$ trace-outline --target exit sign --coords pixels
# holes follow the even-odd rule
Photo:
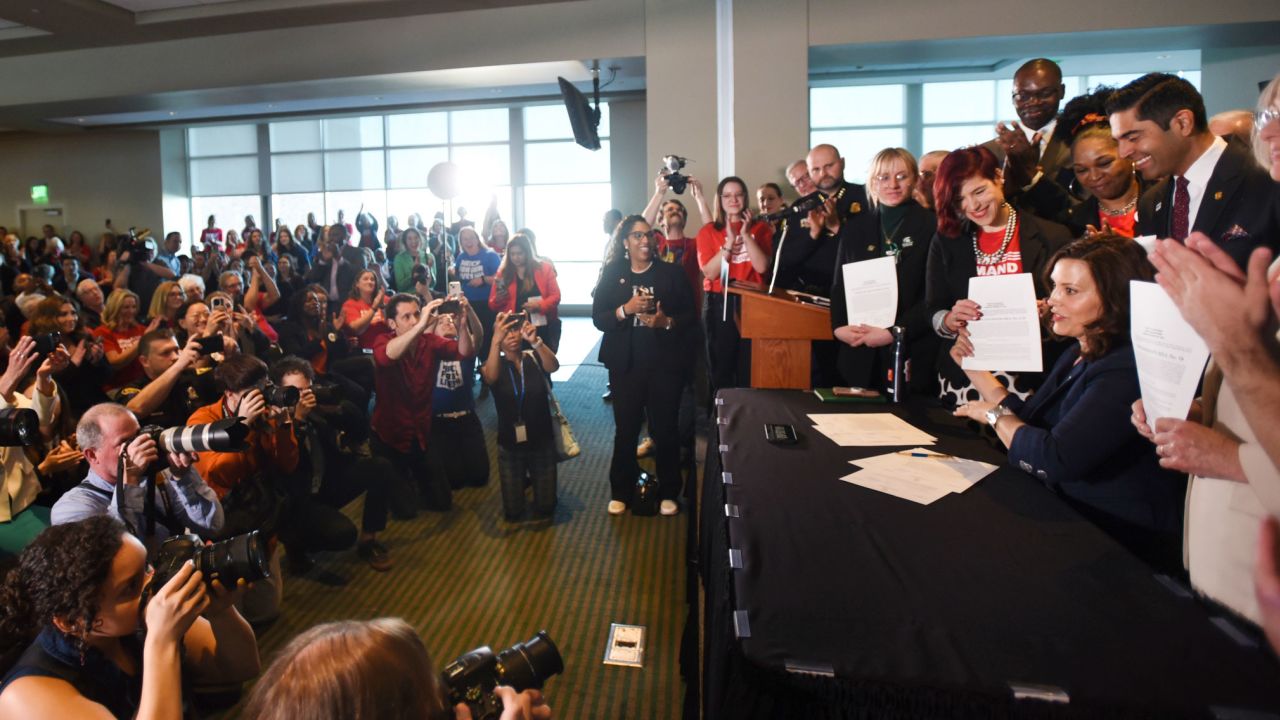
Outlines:
[[[31,188],[31,201],[37,204],[47,204],[49,201],[49,190],[47,185],[33,185]]]

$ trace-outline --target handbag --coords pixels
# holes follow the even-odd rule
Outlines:
[[[552,417],[553,433],[557,461],[560,462],[577,457],[582,452],[574,435],[570,424],[552,390],[548,377],[544,373],[543,375],[547,390],[547,395]]]

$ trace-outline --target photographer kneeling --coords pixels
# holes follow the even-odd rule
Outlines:
[[[396,471],[383,458],[367,458],[339,450],[339,435],[348,403],[339,401],[340,389],[333,386],[314,388],[315,373],[310,363],[296,356],[285,356],[271,367],[271,379],[280,388],[295,388],[299,393],[299,400],[293,409],[294,431],[299,447],[299,461],[296,469],[285,476],[284,491],[289,501],[287,516],[280,531],[281,540],[287,549],[286,559],[293,574],[306,574],[315,563],[309,558],[309,552],[346,550],[356,543],[356,527],[339,509],[361,493],[366,492],[359,540],[361,544],[377,542],[377,533],[386,528],[389,500],[389,477]],[[384,571],[391,569],[391,559],[385,554],[363,553],[373,570]]]
[[[189,561],[161,588],[152,588],[145,547],[115,518],[101,516],[46,529],[20,556],[18,566],[9,573],[0,592],[0,630],[7,641],[31,643],[0,686],[0,718],[136,718],[140,720],[178,719],[183,716],[183,681],[215,685],[242,682],[255,676],[261,668],[254,632],[232,606],[244,585],[228,591],[217,582],[207,585]],[[145,638],[138,635],[140,618],[144,620]]]
[[[218,402],[198,408],[187,421],[187,425],[200,425],[238,416],[249,429],[242,451],[230,452],[200,452],[196,466],[223,503],[227,519],[223,536],[237,535],[254,530],[261,530],[265,540],[271,538],[279,529],[282,498],[276,484],[267,478],[292,473],[298,465],[299,451],[293,428],[290,406],[297,403],[296,390],[291,403],[285,396],[286,392],[269,384],[267,365],[254,356],[241,353],[228,358],[213,373],[223,390],[223,396]],[[258,584],[246,595],[243,609],[250,622],[266,622],[278,616],[282,590],[278,554],[271,552],[271,578]]]

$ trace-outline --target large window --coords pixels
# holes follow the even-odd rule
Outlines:
[[[523,110],[523,128],[525,132],[523,205],[525,224],[537,233],[537,251],[555,261],[564,304],[588,305],[603,254],[604,237],[600,225],[601,213],[583,212],[587,208],[611,208],[609,119],[607,105],[602,105],[599,129],[601,149],[593,152],[576,145],[567,116],[562,105],[529,106]]]
[[[496,212],[512,232],[524,226],[535,230],[539,252],[556,263],[565,304],[588,304],[604,248],[598,214],[581,209],[611,207],[609,117],[607,104],[601,104],[601,150],[592,153],[576,145],[562,104],[523,107],[449,110],[371,116],[291,120],[262,124],[189,128],[187,136],[192,192],[192,234],[196,237],[208,214],[216,214],[222,228],[241,228],[244,215],[252,214],[263,228],[278,220],[293,228],[313,213],[320,224],[336,223],[339,211],[350,224],[361,210],[373,214],[383,230],[392,216],[404,227],[410,214],[420,214],[428,226],[437,211],[453,222],[463,210],[479,227],[489,212]],[[449,200],[438,199],[429,188],[430,170],[445,160],[458,165],[457,194]]]
[[[870,159],[881,149],[893,146],[905,147],[917,155],[934,150],[948,150],[984,142],[993,138],[996,122],[1016,119],[1012,99],[1012,80],[1007,78],[894,84],[815,87],[810,90],[810,144],[829,143],[839,148],[846,161],[846,177],[852,181],[865,182]],[[1066,92],[1063,104],[1089,89],[1101,85],[1120,86],[1138,77],[1142,73],[1064,76]],[[1199,88],[1200,70],[1189,70],[1178,73]]]
[[[186,242],[190,244],[197,239],[209,216],[213,215],[218,226],[225,229],[243,229],[245,216],[251,215],[261,227],[263,211],[260,194],[257,125],[229,125],[189,129],[187,135],[192,223]]]

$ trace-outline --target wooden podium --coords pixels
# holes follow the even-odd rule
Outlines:
[[[811,341],[833,339],[829,309],[798,301],[783,291],[778,291],[771,295],[766,292],[731,286],[729,292],[741,298],[741,311],[738,320],[740,336],[751,340],[751,388],[811,389]]]

